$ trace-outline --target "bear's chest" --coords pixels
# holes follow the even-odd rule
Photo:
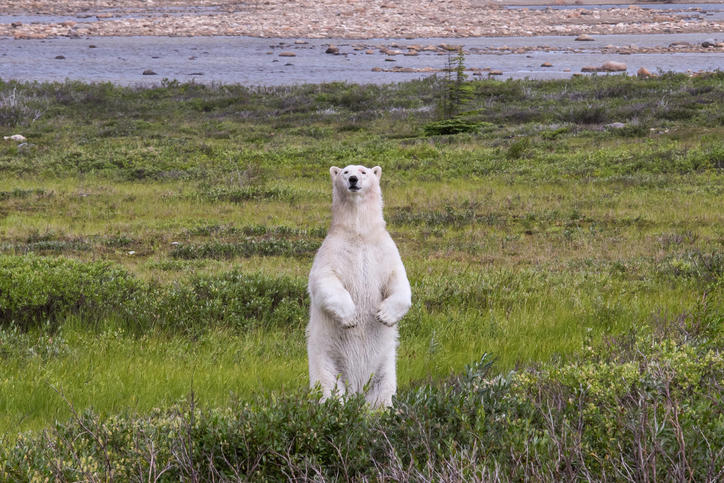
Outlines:
[[[359,244],[347,243],[342,246],[336,266],[341,268],[340,273],[343,285],[350,293],[354,299],[371,298],[375,300],[379,299],[389,278],[390,266],[380,246],[365,244]]]

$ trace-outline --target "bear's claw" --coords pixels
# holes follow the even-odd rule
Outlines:
[[[393,327],[396,323],[396,320],[391,317],[386,313],[382,311],[379,311],[376,316],[376,319],[381,323],[389,327]]]

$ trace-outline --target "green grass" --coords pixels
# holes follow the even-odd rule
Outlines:
[[[0,105],[0,128],[27,136],[28,146],[0,143],[0,439],[13,443],[21,431],[42,429],[71,417],[71,407],[108,416],[170,407],[189,392],[209,407],[222,407],[262,395],[296,393],[306,387],[306,276],[330,219],[329,165],[381,165],[386,220],[400,251],[413,287],[413,307],[402,323],[398,368],[401,391],[445,380],[488,352],[494,358],[493,375],[532,365],[571,361],[611,337],[691,314],[705,297],[714,313],[724,313],[721,279],[724,268],[724,117],[724,76],[720,73],[694,78],[673,74],[649,81],[617,76],[553,81],[474,81],[459,124],[480,127],[472,132],[434,131],[441,83],[435,79],[389,86],[326,85],[252,89],[239,86],[166,85],[147,89],[73,83],[27,84],[0,81],[0,94],[15,91],[14,105]],[[627,122],[627,128],[613,131],[602,126],[610,122]]]

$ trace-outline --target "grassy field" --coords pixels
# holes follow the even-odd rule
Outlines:
[[[575,363],[589,351],[631,333],[656,334],[657,327],[706,325],[707,350],[721,357],[724,253],[724,76],[720,73],[696,78],[672,74],[649,80],[610,76],[554,81],[480,81],[467,84],[453,124],[465,132],[444,135],[447,124],[439,122],[444,82],[434,79],[391,86],[325,85],[251,89],[239,86],[207,86],[169,82],[150,90],[78,83],[28,84],[0,81],[0,125],[4,134],[23,133],[28,144],[0,143],[0,442],[12,449],[22,431],[37,431],[90,408],[102,418],[167,410],[190,395],[205,408],[223,408],[262,398],[300,394],[307,382],[304,330],[307,314],[306,277],[330,219],[329,165],[381,165],[386,220],[406,265],[413,290],[413,308],[401,323],[398,368],[402,399],[409,401],[421,385],[445,382],[488,353],[495,362],[486,375],[507,374],[513,369]]]

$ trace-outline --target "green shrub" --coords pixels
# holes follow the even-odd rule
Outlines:
[[[259,325],[300,326],[308,315],[305,281],[290,278],[233,272],[212,276],[193,276],[187,282],[169,286],[158,286],[141,281],[118,266],[105,262],[84,263],[60,258],[45,258],[33,256],[0,256],[0,326],[14,327],[24,330],[36,327],[56,328],[69,314],[77,314],[82,322],[93,327],[110,320],[137,332],[159,329],[196,334],[214,326],[223,326],[244,329]]]
[[[425,125],[423,129],[426,136],[449,135],[470,132],[476,132],[481,129],[484,125],[491,125],[488,123],[481,123],[459,118],[452,118],[439,121],[431,122]]]
[[[24,257],[14,256],[0,256],[0,325],[4,326],[11,325],[26,328],[48,322],[53,324],[66,315],[73,313],[85,313],[92,314],[96,317],[114,313],[128,301],[143,291],[143,284],[125,270],[108,262],[83,263],[63,258],[46,258],[29,255]]]
[[[88,411],[37,435],[23,434],[14,444],[0,450],[0,478],[7,480],[131,480],[148,478],[218,480],[272,480],[316,478],[326,480],[461,480],[472,479],[539,480],[717,480],[724,464],[724,414],[720,384],[724,374],[724,354],[702,342],[721,329],[716,323],[702,324],[693,319],[704,318],[721,321],[721,314],[705,309],[697,314],[666,321],[660,326],[626,334],[586,353],[579,359],[566,364],[554,363],[491,378],[491,358],[485,355],[462,374],[439,383],[420,385],[401,392],[390,410],[370,411],[359,396],[349,397],[344,404],[336,397],[319,404],[316,392],[265,397],[252,402],[239,401],[226,408],[203,408],[193,397],[167,410],[155,410],[146,415],[126,414],[102,418]],[[691,327],[707,327],[710,335]]]
[[[311,255],[320,247],[319,242],[310,240],[262,239],[247,238],[232,243],[216,242],[211,242],[200,244],[178,245],[171,250],[171,257],[182,259],[197,259],[202,258],[225,259],[237,257],[249,257],[257,255],[266,256],[294,256]]]
[[[211,188],[200,193],[202,198],[211,201],[224,201],[237,203],[254,200],[282,200],[293,201],[296,195],[288,189],[280,188],[266,188],[255,186],[248,186],[246,187],[232,189],[228,188]]]

